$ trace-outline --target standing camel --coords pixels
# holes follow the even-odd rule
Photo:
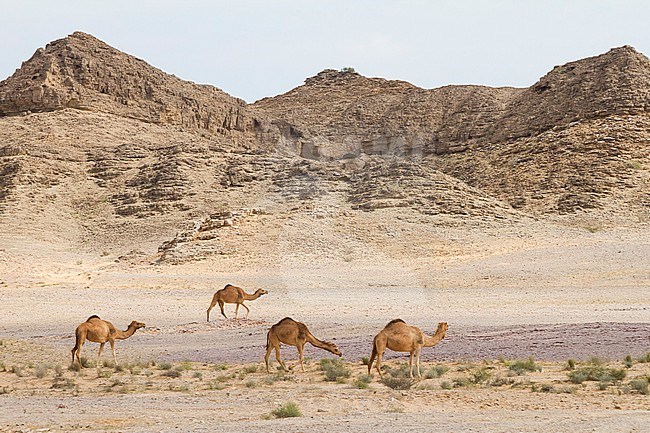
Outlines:
[[[338,356],[342,356],[340,351],[334,343],[322,341],[313,336],[304,323],[298,322],[288,317],[286,317],[271,327],[267,334],[267,342],[265,358],[267,373],[269,372],[269,359],[271,351],[275,348],[276,358],[282,367],[284,371],[288,371],[280,356],[280,349],[281,343],[294,346],[297,348],[299,356],[299,362],[303,373],[304,372],[303,359],[303,351],[304,347],[307,342],[314,346],[328,351]]]
[[[81,368],[83,368],[80,358],[81,349],[86,339],[92,342],[100,343],[97,361],[97,366],[99,366],[99,362],[103,348],[105,343],[109,341],[116,366],[117,364],[114,345],[116,340],[123,340],[128,338],[134,334],[139,329],[145,327],[145,323],[134,321],[131,322],[125,331],[120,331],[110,322],[101,319],[96,315],[92,315],[84,322],[77,326],[75,333],[76,339],[74,348],[72,350],[72,363],[75,363],[75,357]]]
[[[420,351],[422,347],[432,347],[439,343],[445,336],[448,326],[447,322],[439,322],[436,332],[433,336],[427,336],[417,327],[406,324],[402,319],[396,319],[389,322],[374,338],[372,352],[368,364],[368,374],[370,374],[374,359],[377,357],[376,368],[381,378],[382,374],[380,367],[383,354],[387,348],[399,352],[409,352],[410,377],[413,378],[413,359],[415,356],[416,361],[418,377],[421,377],[420,366]]]
[[[210,312],[218,302],[222,315],[227,318],[224,311],[224,304],[229,303],[236,304],[235,314],[235,318],[237,318],[239,306],[243,306],[247,311],[245,318],[247,318],[250,311],[249,308],[242,302],[249,300],[254,300],[269,292],[263,289],[257,289],[254,294],[246,294],[242,288],[229,284],[227,284],[224,288],[217,291],[214,295],[210,305],[207,311],[207,321],[210,322]]]

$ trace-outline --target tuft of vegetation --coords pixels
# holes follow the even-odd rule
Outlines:
[[[453,386],[456,387],[466,387],[471,385],[472,383],[473,382],[469,379],[464,377],[458,377],[460,378],[455,378],[453,381]]]
[[[575,369],[575,364],[576,364],[574,359],[569,359],[567,362],[567,364],[564,369],[568,371],[576,370]]]
[[[163,362],[163,363],[158,364],[158,368],[162,370],[168,370],[172,369],[172,364],[167,362]]]
[[[173,378],[178,378],[182,376],[182,372],[180,370],[176,369],[169,369],[171,370],[166,370],[160,375],[163,376]]]
[[[386,372],[380,381],[382,383],[391,389],[402,390],[410,389],[416,382],[415,380],[410,378],[410,369],[408,364],[402,363],[393,368],[385,367]],[[381,369],[385,369],[383,365]]]
[[[643,395],[649,395],[650,393],[649,387],[650,381],[650,377],[646,376],[645,378],[638,378],[630,381],[629,386],[631,389],[636,391]]]
[[[12,366],[10,372],[15,374],[18,377],[23,377],[24,375],[22,368],[18,366]]]
[[[243,371],[245,374],[249,374],[256,373],[258,369],[258,366],[254,364],[253,365],[249,365],[244,367]]]
[[[625,378],[626,372],[624,369],[606,368],[602,365],[598,364],[591,364],[577,369],[568,373],[568,377],[571,382],[576,384],[580,384],[586,381],[613,382],[620,381]]]
[[[344,380],[350,377],[351,373],[350,369],[347,367],[343,361],[339,359],[328,358],[324,358],[319,361],[320,368],[324,373],[326,381],[337,382],[344,382]]]
[[[178,370],[183,371],[188,371],[193,369],[191,362],[187,360],[181,362],[181,364],[175,368]]]
[[[542,368],[535,361],[533,357],[530,357],[526,360],[517,360],[513,362],[508,365],[509,370],[516,375],[522,375],[528,372],[542,371]]]
[[[534,392],[549,393],[554,391],[554,388],[552,384],[541,384],[533,383],[531,387],[531,391]]]
[[[214,364],[213,369],[217,371],[221,371],[226,370],[228,369],[228,365],[224,363],[216,363],[218,364]]]
[[[253,380],[251,379],[246,382],[245,385],[248,388],[253,388],[257,387],[257,383]]]
[[[46,366],[40,365],[36,367],[34,372],[34,376],[40,379],[44,378],[47,373],[48,369],[48,367]]]
[[[473,372],[471,377],[470,380],[475,384],[480,384],[488,382],[492,376],[492,375],[488,368],[484,367],[480,369]]]
[[[429,379],[442,377],[449,369],[448,367],[441,365],[437,365],[439,366],[434,366],[429,369],[424,375],[424,378]]]
[[[203,379],[203,375],[202,373],[197,371],[196,373],[195,371],[192,377],[196,379],[202,380]]]
[[[369,363],[369,357],[365,357],[365,356],[361,358],[361,362],[363,366],[364,364],[366,367]]]
[[[362,389],[368,389],[372,379],[370,375],[368,374],[363,374],[359,376],[358,376],[354,382],[353,381],[353,385],[355,388]]]
[[[441,389],[445,390],[449,390],[453,388],[453,384],[451,382],[447,381],[443,381],[440,383]]]
[[[628,354],[625,358],[623,362],[626,368],[628,368],[628,369],[632,367],[634,363],[631,355]]]
[[[271,413],[274,417],[279,418],[300,417],[301,413],[299,408],[295,402],[290,402],[273,410]]]

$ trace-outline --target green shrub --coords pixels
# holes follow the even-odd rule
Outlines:
[[[252,365],[251,365],[244,367],[244,373],[249,374],[257,372],[258,368],[258,366],[254,364]]]
[[[406,390],[410,388],[417,382],[409,377],[399,376],[395,377],[388,375],[384,375],[380,381],[382,383],[388,387],[392,389],[399,390]]]
[[[570,370],[575,370],[575,360],[573,359],[569,359],[565,368],[565,370],[572,371]]]
[[[366,367],[369,363],[369,357],[362,357],[361,360],[362,365],[366,365]]]
[[[172,368],[172,364],[167,362],[163,362],[163,363],[158,364],[158,368],[162,370],[169,370]]]
[[[365,389],[369,388],[369,385],[371,381],[371,376],[367,374],[363,374],[359,376],[358,376],[354,382],[353,384],[356,388],[361,389]]]
[[[517,375],[521,375],[527,372],[542,371],[542,367],[536,364],[533,357],[530,357],[526,360],[517,360],[513,362],[508,365],[510,371]]]
[[[457,378],[453,380],[453,383],[454,387],[464,387],[469,386],[473,383],[472,382],[471,380],[467,378],[461,377],[462,378]]]
[[[650,363],[650,352],[648,352],[644,355],[643,355],[637,359],[637,362],[642,363]]]
[[[476,384],[479,384],[487,382],[491,378],[492,374],[491,373],[488,369],[484,367],[472,373],[471,381]]]
[[[41,365],[40,365],[35,368],[34,374],[37,378],[42,379],[47,374],[48,368],[48,367]]]
[[[342,379],[346,379],[350,377],[351,372],[342,360],[338,359],[327,358],[323,358],[320,362],[320,369],[324,372],[326,381],[338,382]]]
[[[441,388],[444,390],[449,390],[453,388],[453,386],[451,382],[447,381],[442,381],[440,384]]]
[[[272,411],[272,415],[277,418],[301,417],[301,413],[299,408],[293,401],[279,407]]]
[[[592,364],[575,370],[568,373],[569,380],[573,383],[580,384],[586,381],[595,381],[608,382],[619,381],[625,378],[627,372],[623,369],[613,369],[615,368],[608,369],[598,364]]]
[[[649,395],[649,381],[645,379],[639,378],[638,378],[629,382],[629,384],[630,388],[638,392],[643,395]]]
[[[628,354],[625,358],[624,360],[624,364],[626,368],[631,368],[633,365],[633,360],[631,356],[631,355]]]
[[[218,364],[214,364],[213,369],[217,371],[227,370],[228,369],[228,365],[224,363],[216,363]]]
[[[173,370],[169,369],[171,370],[166,370],[160,375],[162,376],[174,378],[178,378],[182,376],[182,372],[181,371],[176,369]]]
[[[424,377],[428,379],[442,377],[449,369],[448,367],[441,365],[437,366],[434,366],[430,368],[426,373],[425,371]]]

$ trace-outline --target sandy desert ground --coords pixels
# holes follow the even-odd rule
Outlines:
[[[2,431],[127,431],[131,432],[194,431],[502,431],[645,431],[650,420],[650,401],[642,390],[650,375],[650,362],[641,362],[650,350],[650,308],[647,228],[641,225],[603,227],[596,230],[532,220],[503,224],[421,226],[418,221],[403,220],[399,227],[387,227],[391,242],[371,237],[356,219],[345,231],[359,236],[342,236],[334,225],[320,233],[303,217],[295,217],[291,227],[310,227],[309,241],[323,246],[316,249],[300,239],[301,229],[288,241],[286,219],[269,215],[232,229],[232,241],[245,238],[246,251],[178,265],[152,265],[146,256],[128,257],[77,251],[44,239],[3,237],[0,253],[1,321],[0,424]],[[373,335],[396,316],[433,333],[439,320],[451,325],[446,338],[435,348],[423,350],[424,372],[436,367],[447,370],[442,376],[419,381],[408,390],[394,390],[379,382],[376,373],[367,389],[356,387],[366,370],[361,358],[369,355]],[[265,373],[262,360],[267,328],[286,315],[307,323],[317,337],[337,343],[352,374],[341,383],[325,381],[317,360],[332,356],[307,345],[307,372]],[[74,328],[90,314],[98,314],[123,329],[133,319],[146,322],[147,327],[116,346],[121,368],[69,370]],[[215,309],[208,324],[204,313],[215,290],[230,282],[252,290],[264,286],[270,293],[250,303],[249,319],[223,319]],[[594,356],[606,369],[625,370],[623,380],[570,382],[566,362],[574,358],[578,369],[593,365]],[[270,412],[291,400],[299,405],[302,417],[275,419]],[[508,366],[532,356],[542,370],[515,375]],[[387,365],[393,368],[409,360],[402,354],[389,353]],[[98,345],[87,342],[83,353],[93,362]],[[295,364],[295,348],[284,348],[283,356]],[[272,245],[286,254],[263,254]],[[631,369],[623,365],[627,354],[633,359]],[[180,377],[164,376],[169,371],[179,371]],[[411,252],[400,261],[400,250]],[[231,318],[234,306],[225,306]],[[110,361],[110,350],[102,358]]]

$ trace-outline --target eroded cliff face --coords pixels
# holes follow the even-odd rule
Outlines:
[[[192,235],[184,236],[183,247],[200,255],[228,251],[216,235],[194,237],[194,221],[244,206],[286,216],[336,204],[337,219],[358,218],[369,212],[397,212],[404,218],[418,215],[444,223],[462,224],[480,221],[515,221],[528,216],[558,218],[565,214],[594,213],[599,219],[620,218],[634,222],[650,220],[650,123],[649,108],[650,61],[631,47],[616,48],[602,55],[557,67],[528,89],[451,86],[427,90],[405,82],[363,77],[357,73],[325,70],[290,92],[249,105],[215,88],[183,81],[80,32],[39,49],[14,75],[0,83],[0,220],[7,231],[55,234],[97,244],[126,242],[124,232],[137,239],[171,239],[176,228]]]
[[[77,32],[69,36],[51,43],[39,50],[10,77],[0,83],[0,115],[11,115],[29,112],[49,111],[70,108],[108,113],[162,125],[177,125],[227,136],[229,140],[243,146],[251,144],[246,134],[252,127],[252,120],[246,115],[247,109],[245,102],[229,95],[217,88],[185,81],[149,65],[142,60],[117,50],[88,34]]]

